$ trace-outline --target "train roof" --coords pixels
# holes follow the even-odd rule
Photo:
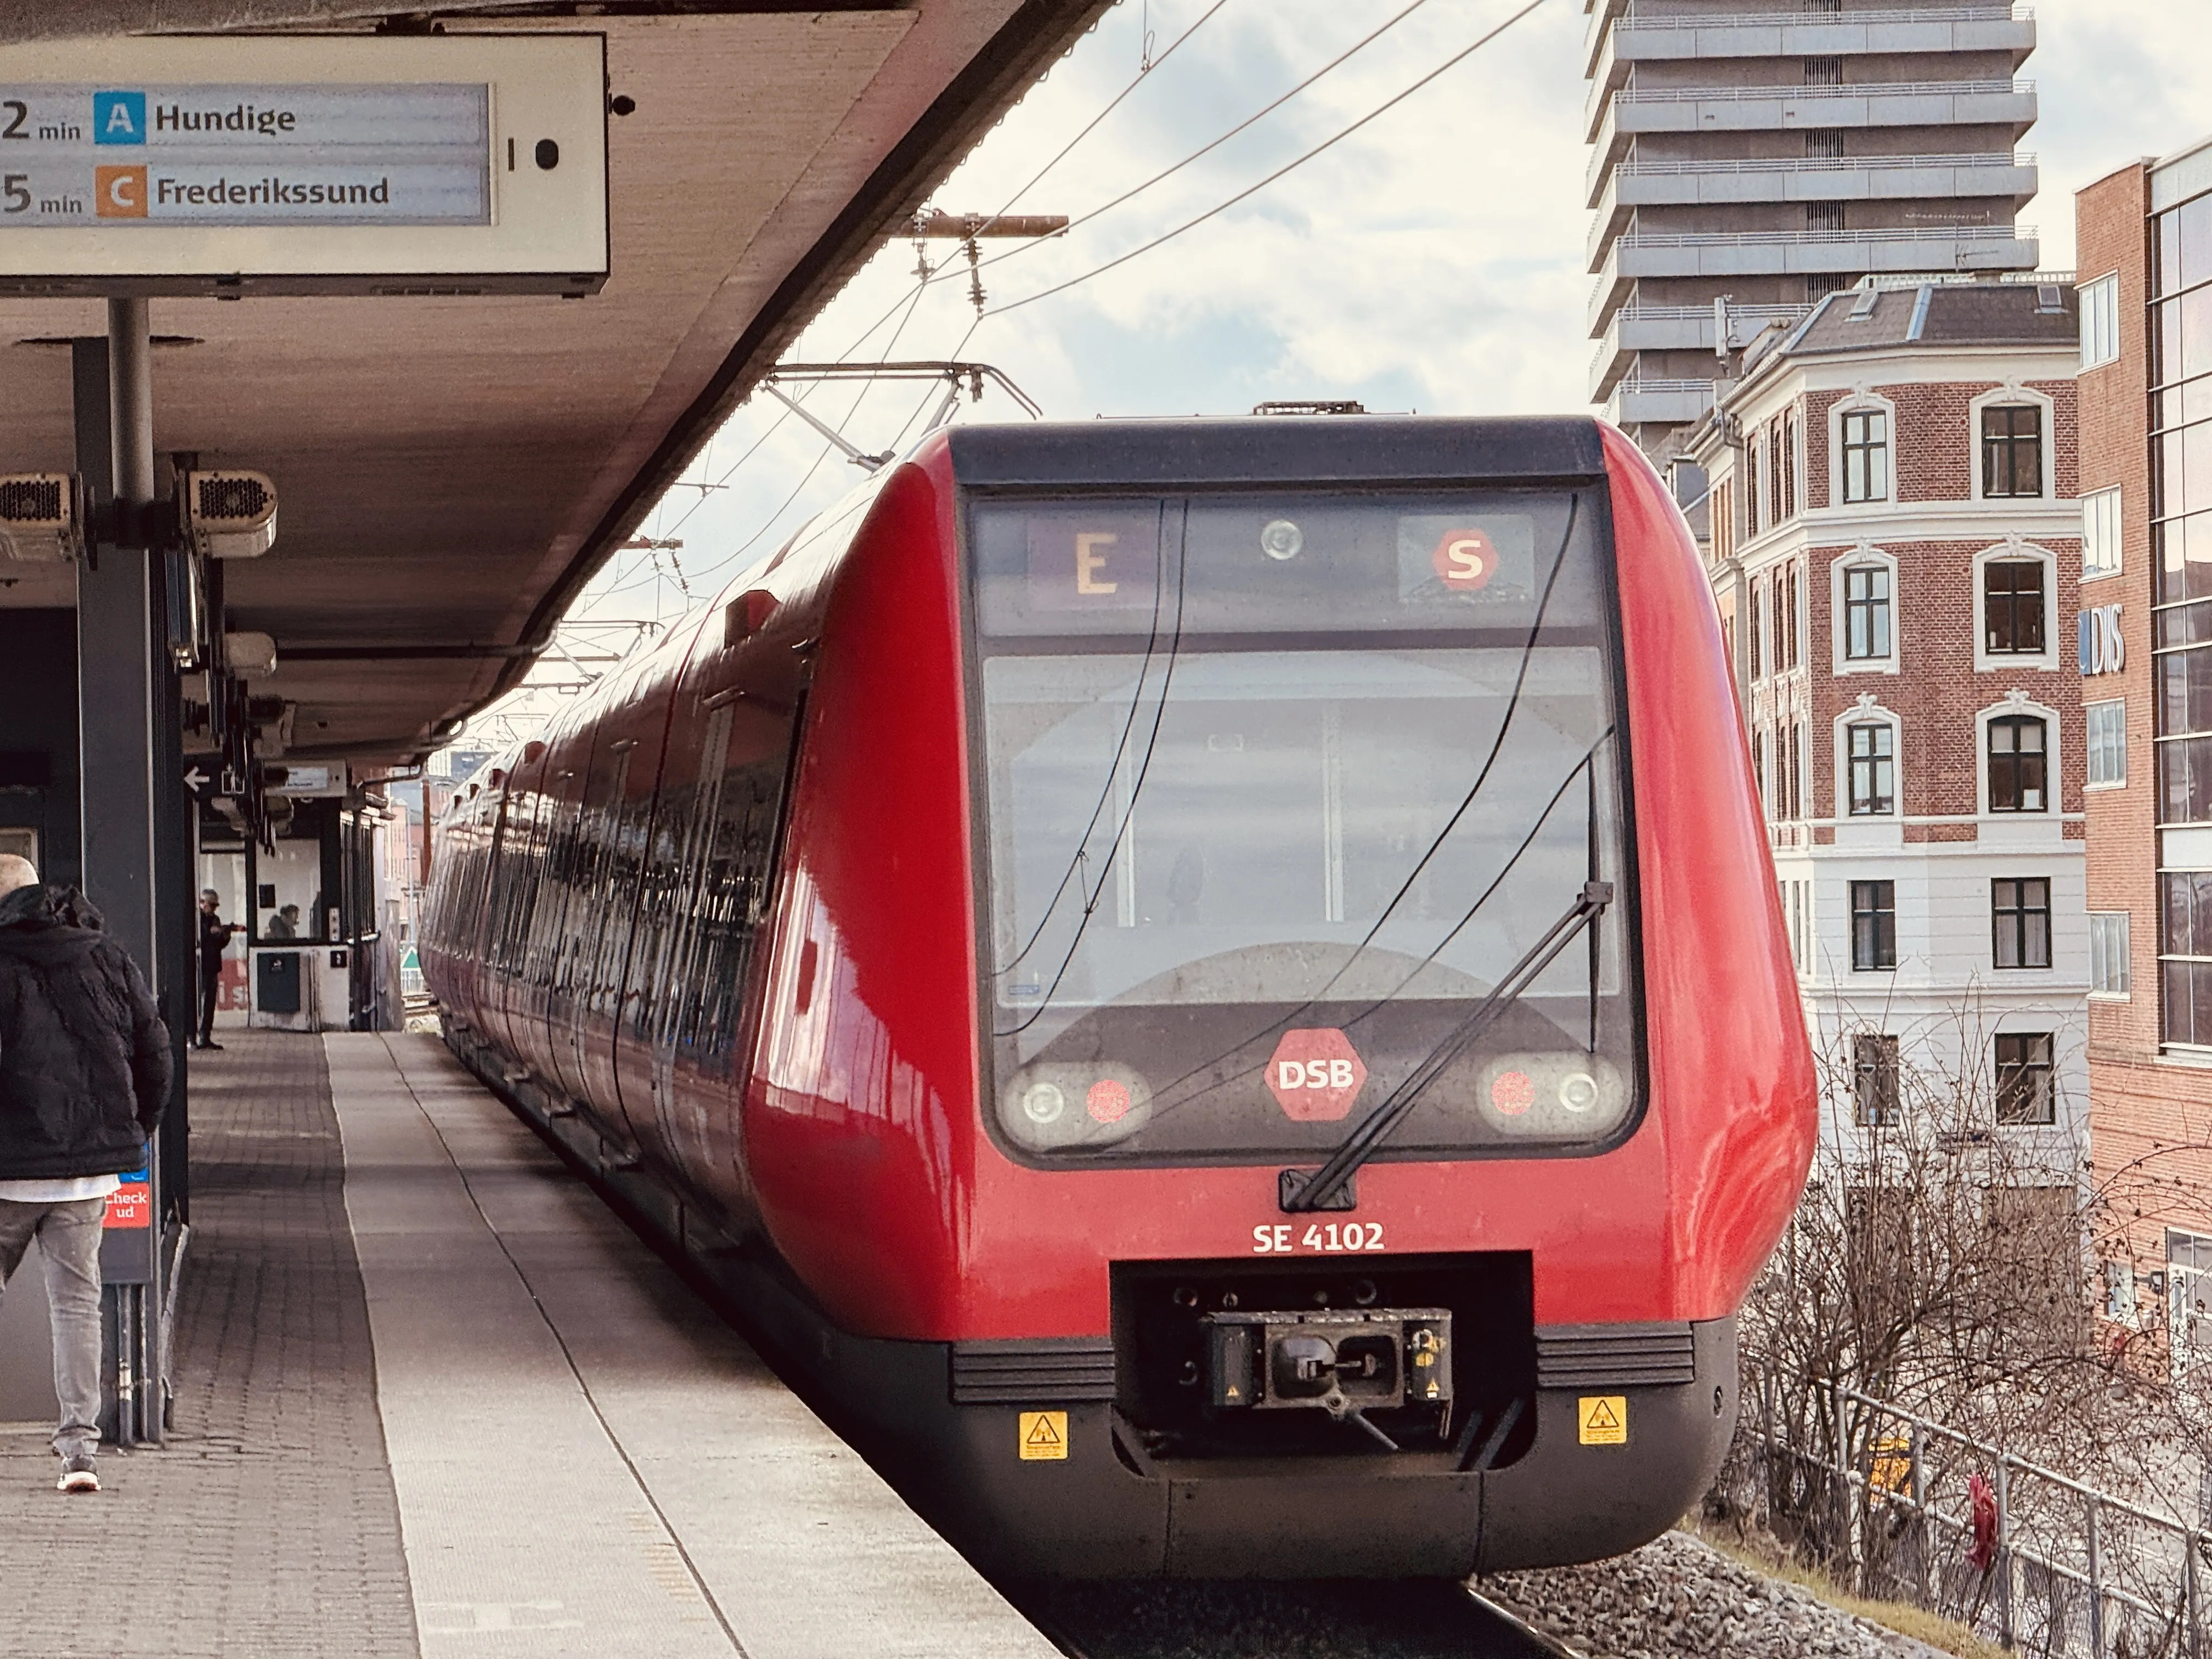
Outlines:
[[[1602,478],[1606,469],[1599,425],[1592,417],[1331,416],[1144,420],[952,427],[948,434],[957,479],[969,488],[1048,489],[1085,487],[1486,483],[1534,483]]]

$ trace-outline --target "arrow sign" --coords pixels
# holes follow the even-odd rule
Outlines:
[[[211,781],[196,763],[184,775],[183,781],[185,786],[195,797],[203,794]]]

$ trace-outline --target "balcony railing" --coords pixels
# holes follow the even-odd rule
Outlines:
[[[1715,390],[1715,381],[1704,379],[1647,379],[1628,378],[1622,380],[1615,388],[1615,395],[1622,397],[1636,393],[1660,395],[1702,395],[1710,403]]]
[[[1676,176],[1692,174],[1754,174],[1770,173],[1819,173],[1946,167],[2035,167],[2039,158],[2033,153],[1971,153],[1942,155],[1880,155],[1834,158],[1778,158],[1700,161],[1639,161],[1632,157],[1616,165],[1615,176]]]
[[[1861,229],[1697,233],[1658,233],[1632,230],[1620,237],[1617,247],[1673,247],[1822,245],[1883,241],[2036,240],[2038,234],[2034,226],[1963,226],[1871,228]]]
[[[1617,104],[1646,104],[1880,98],[1929,95],[2027,95],[2034,94],[2036,83],[2031,80],[2013,79],[1950,82],[1926,82],[1826,85],[1783,85],[1742,87],[1639,88],[1632,82],[1612,95]]]
[[[1676,347],[1650,348],[1617,342],[1622,325],[1644,321],[1711,323],[1716,313],[1713,305],[1654,305],[1638,303],[1624,307],[1608,320],[1607,337],[1601,340],[1590,360],[1589,376],[1594,381],[1618,353],[1656,349],[1708,349],[1711,343]],[[1811,313],[1811,304],[1760,305],[1729,303],[1726,309],[1733,336],[1736,324],[1747,325],[1752,333],[1772,322],[1796,323]]]
[[[1826,12],[1798,11],[1745,14],[1682,12],[1647,13],[1633,3],[1614,19],[1614,27],[1638,25],[1654,28],[1692,28],[1846,26],[1930,22],[2033,21],[2033,7],[1965,4],[1948,7]]]

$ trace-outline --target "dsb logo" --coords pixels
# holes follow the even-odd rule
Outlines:
[[[1331,1121],[1345,1118],[1367,1079],[1367,1069],[1342,1030],[1308,1028],[1285,1032],[1267,1063],[1265,1077],[1270,1092],[1285,1115],[1297,1121]]]
[[[1354,1063],[1350,1058],[1306,1060],[1289,1060],[1277,1063],[1278,1087],[1284,1090],[1307,1089],[1350,1089],[1355,1085]]]

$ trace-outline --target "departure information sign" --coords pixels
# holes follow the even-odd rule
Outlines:
[[[81,226],[88,217],[140,225],[486,225],[491,222],[489,85],[339,87],[249,85],[116,88],[0,86],[0,226]]]
[[[598,34],[526,36],[359,37],[198,36],[131,37],[0,48],[0,294],[132,294],[594,292],[608,271],[605,40]]]

